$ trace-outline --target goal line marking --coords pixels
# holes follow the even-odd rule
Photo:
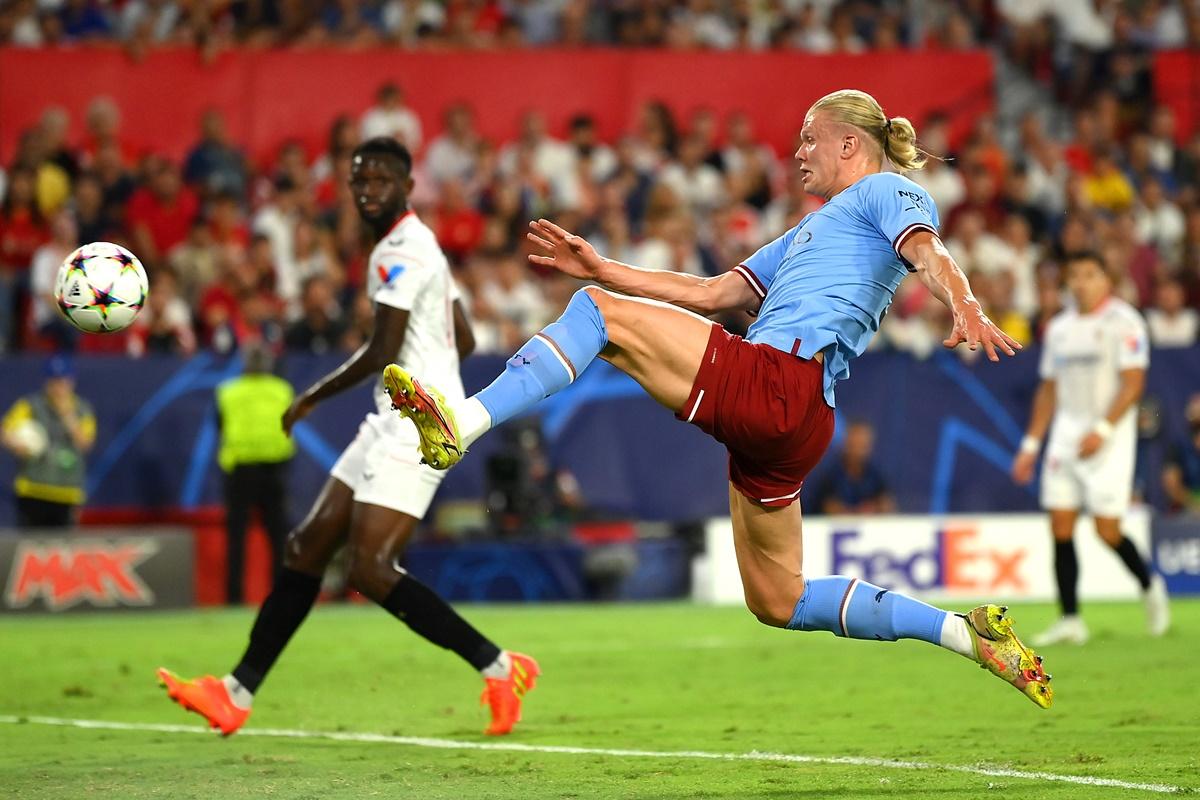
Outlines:
[[[1116,779],[1020,770],[982,765],[959,765],[856,756],[819,756],[753,751],[742,753],[727,753],[704,751],[666,751],[525,744],[517,742],[482,742],[350,732],[255,728],[247,728],[236,733],[238,737],[260,737],[325,740],[343,742],[388,744],[436,749],[514,752],[520,753],[606,756],[628,758],[769,762],[870,767],[903,770],[940,771],[989,777],[1066,783],[1078,785],[1162,793],[1175,793],[1191,791],[1185,787],[1155,783],[1130,782]],[[198,725],[140,723],[34,716],[0,715],[0,724],[31,724],[85,729],[184,734],[217,735],[208,729]]]

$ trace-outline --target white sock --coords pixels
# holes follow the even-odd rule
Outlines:
[[[486,679],[508,679],[511,670],[512,662],[510,655],[507,651],[501,651],[500,655],[490,664],[479,672]]]
[[[458,427],[462,446],[464,450],[468,448],[481,436],[491,428],[492,424],[491,418],[486,409],[479,400],[472,396],[459,401],[451,402],[450,407]]]
[[[975,634],[965,618],[955,613],[948,613],[942,624],[939,643],[943,647],[971,659],[975,659],[974,638]]]
[[[235,678],[230,674],[221,679],[227,691],[233,704],[240,709],[247,710],[251,708],[253,700],[253,693],[244,686]]]

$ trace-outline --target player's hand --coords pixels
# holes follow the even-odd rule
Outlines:
[[[284,432],[290,436],[295,425],[312,411],[316,404],[306,396],[302,395],[294,400],[284,414],[281,421]]]
[[[1011,469],[1011,475],[1015,483],[1019,485],[1027,485],[1032,481],[1037,459],[1037,454],[1032,452],[1019,452],[1013,462]]]
[[[1080,458],[1089,458],[1098,453],[1105,443],[1105,438],[1095,432],[1089,432],[1083,439],[1080,444],[1078,452]]]
[[[584,238],[577,236],[544,219],[529,222],[530,231],[526,238],[545,252],[541,254],[532,253],[528,257],[530,262],[537,265],[551,267],[573,277],[584,280],[598,280],[600,270],[603,266],[604,260]]]
[[[953,326],[950,336],[942,342],[946,348],[952,349],[961,343],[966,343],[969,349],[974,351],[982,347],[990,361],[998,361],[997,349],[1009,356],[1014,356],[1016,350],[1022,349],[1021,345],[998,328],[983,312],[979,303],[972,298],[960,304],[956,303],[953,310]]]

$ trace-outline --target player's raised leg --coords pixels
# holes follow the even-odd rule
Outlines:
[[[431,643],[453,652],[479,672],[485,683],[482,700],[491,710],[492,720],[485,733],[497,735],[507,734],[520,719],[522,702],[526,693],[533,688],[540,671],[536,661],[524,654],[502,650],[464,619],[434,591],[401,568],[398,563],[418,523],[417,517],[381,506],[360,502],[353,505],[350,539],[350,584]]]
[[[234,669],[222,679],[209,675],[189,680],[180,678],[163,667],[157,673],[170,698],[187,710],[198,713],[223,734],[230,735],[242,726],[250,715],[253,696],[282,652],[313,606],[319,593],[322,576],[331,558],[348,535],[354,491],[341,480],[330,476],[306,518],[288,537],[284,552],[283,565],[277,574],[271,591],[261,607],[250,634],[250,642],[242,658]]]
[[[828,631],[843,637],[881,641],[916,638],[961,654],[1011,684],[1041,707],[1050,707],[1053,694],[1039,657],[1017,639],[1004,607],[981,606],[964,615],[944,611],[907,596],[855,578],[836,576],[805,579],[802,568],[801,512],[799,503],[770,508],[747,498],[730,485],[730,504],[735,550],[748,608],[763,624],[800,631]]]
[[[696,314],[653,300],[624,297],[594,286],[577,291],[560,318],[535,335],[507,362],[504,372],[480,393],[456,403],[449,403],[432,387],[425,387],[396,364],[385,368],[384,385],[400,412],[414,421],[421,435],[421,451],[426,463],[443,470],[458,462],[470,444],[487,430],[531,408],[541,400],[569,385],[598,355],[634,378],[653,398],[674,411],[682,407],[688,397],[708,341],[712,323]]]

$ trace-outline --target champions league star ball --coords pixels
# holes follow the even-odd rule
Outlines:
[[[105,333],[119,331],[129,326],[143,307],[148,293],[148,279],[143,266],[133,254],[119,245],[105,242],[95,242],[79,247],[65,259],[59,270],[55,292],[60,312],[79,330],[89,333]]]

